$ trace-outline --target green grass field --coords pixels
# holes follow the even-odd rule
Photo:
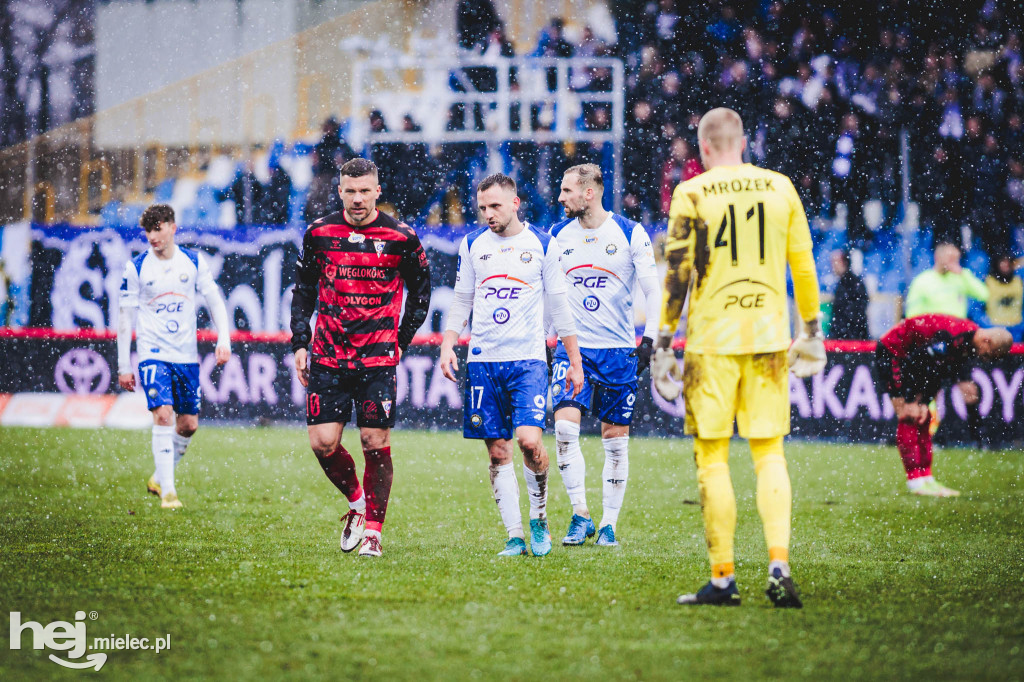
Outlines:
[[[361,559],[338,550],[340,499],[307,449],[304,430],[202,428],[178,471],[178,490],[186,506],[181,512],[164,512],[143,485],[152,468],[148,432],[0,429],[0,612],[21,611],[23,621],[72,621],[76,610],[97,612],[87,637],[128,634],[139,637],[173,636],[169,651],[112,651],[100,674],[109,679],[572,679],[1020,679],[1024,674],[1024,539],[1021,531],[1023,459],[1020,452],[991,453],[951,450],[937,453],[939,479],[965,493],[955,500],[917,499],[904,494],[899,460],[892,448],[793,442],[786,447],[795,494],[792,565],[806,605],[802,611],[772,609],[764,595],[766,554],[754,502],[752,468],[745,444],[734,442],[732,468],[738,499],[737,572],[744,603],[738,610],[676,606],[675,596],[701,586],[708,572],[690,441],[634,440],[618,550],[560,547],[570,512],[562,484],[555,473],[549,503],[555,549],[547,558],[498,559],[504,536],[490,490],[483,445],[448,433],[396,432],[393,437],[396,475],[381,561]],[[0,645],[0,679],[60,679],[95,673],[61,669],[32,647],[28,631],[18,652]],[[586,441],[590,506],[600,514],[600,442]],[[344,440],[355,453],[354,432]]]

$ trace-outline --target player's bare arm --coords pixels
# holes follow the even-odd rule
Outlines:
[[[582,364],[582,359],[579,347],[577,336],[574,334],[560,337],[569,359],[570,365],[566,375],[565,390],[575,398],[582,389],[584,378]]]
[[[439,361],[443,376],[454,382],[458,381],[455,374],[459,369],[458,359],[454,350],[454,346],[457,341],[458,333],[447,329],[444,334],[440,350],[440,357]]]
[[[297,377],[303,387],[308,387],[309,375],[308,352],[305,348],[301,348],[294,351],[294,359]]]

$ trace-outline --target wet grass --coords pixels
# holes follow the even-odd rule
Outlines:
[[[1022,454],[948,450],[937,454],[939,480],[965,492],[956,500],[918,499],[904,493],[898,459],[892,448],[794,442],[786,445],[795,494],[792,563],[807,606],[801,611],[774,611],[763,596],[766,556],[753,494],[753,473],[745,445],[734,442],[732,467],[739,507],[736,568],[744,603],[738,610],[677,607],[675,595],[701,586],[708,572],[689,440],[636,440],[632,446],[629,489],[619,528],[621,549],[563,548],[558,543],[570,516],[564,489],[555,475],[550,500],[555,549],[547,558],[497,559],[504,537],[488,484],[484,447],[451,433],[395,432],[395,480],[382,561],[363,560],[338,550],[340,499],[308,451],[303,430],[203,428],[178,471],[183,511],[164,512],[143,485],[152,468],[148,432],[0,429],[0,618],[19,610],[23,621],[72,621],[76,610],[96,613],[87,623],[88,636],[172,637],[169,651],[111,651],[101,674],[110,679],[589,679],[1010,679],[1023,677],[1024,617]],[[27,630],[19,652],[0,645],[0,679],[52,679],[87,674],[60,668],[32,647]],[[584,443],[591,507],[600,510],[600,442],[592,437]],[[345,441],[356,452],[353,433]]]

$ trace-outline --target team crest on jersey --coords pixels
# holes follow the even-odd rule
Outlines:
[[[473,414],[470,418],[471,424],[475,427],[481,427],[483,420],[480,414]]]
[[[378,256],[382,254],[385,246],[384,242],[380,240],[373,240],[375,250]]]
[[[560,383],[556,383],[552,385],[551,391],[553,396],[557,397],[562,391],[562,387]]]
[[[354,232],[349,235],[348,240],[350,243],[355,244],[363,243],[366,239],[366,236],[363,234]]]
[[[393,403],[390,399],[385,399],[381,401],[381,405],[383,409],[386,416],[390,416],[391,407]]]
[[[597,242],[598,240],[599,239],[595,236],[586,236],[584,239],[584,243],[587,244],[592,244]]]
[[[186,283],[189,279],[187,274],[183,273],[181,274],[180,274],[179,278],[182,283]]]
[[[520,256],[521,261],[524,263],[528,263],[532,261],[533,256],[531,252],[523,252]]]
[[[607,245],[605,250],[608,255],[613,255],[617,252],[617,248],[615,244],[611,244]]]

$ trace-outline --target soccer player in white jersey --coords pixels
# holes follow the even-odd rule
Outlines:
[[[551,234],[559,241],[561,267],[564,271],[583,360],[584,386],[576,398],[563,393],[561,383],[569,363],[564,346],[557,346],[553,363],[551,392],[554,405],[557,462],[573,511],[563,545],[581,545],[596,532],[585,495],[585,462],[579,443],[581,417],[589,411],[600,420],[604,452],[602,520],[596,529],[598,546],[617,546],[616,528],[628,478],[628,438],[637,389],[637,378],[649,366],[660,313],[661,292],[650,238],[641,225],[602,208],[603,180],[600,168],[593,163],[570,167],[563,175],[559,199],[568,219],[551,227]],[[645,296],[645,326],[639,346],[635,338],[633,295],[635,281]]]
[[[197,346],[196,293],[203,294],[218,332],[215,356],[217,364],[224,364],[230,358],[230,340],[225,303],[202,254],[175,246],[174,237],[177,228],[173,209],[165,204],[153,204],[145,210],[140,220],[151,248],[126,263],[120,291],[118,334],[118,382],[123,389],[134,392],[136,384],[130,358],[133,327],[137,329],[138,373],[148,406],[153,415],[152,450],[156,470],[147,482],[148,491],[161,497],[161,508],[176,509],[183,506],[176,493],[174,471],[198,426],[198,414],[201,400]]]
[[[490,460],[490,479],[499,511],[509,537],[501,556],[527,555],[519,501],[519,488],[512,461],[513,431],[522,453],[530,506],[531,550],[535,556],[544,556],[552,549],[546,516],[548,457],[542,441],[546,410],[548,380],[544,323],[545,305],[565,348],[569,359],[564,390],[574,396],[579,392],[583,374],[575,327],[566,294],[565,278],[558,264],[558,243],[551,235],[519,220],[517,213],[519,205],[514,179],[497,173],[480,182],[477,195],[480,213],[487,225],[468,234],[460,245],[457,277],[440,355],[441,372],[453,382],[459,365],[453,347],[473,311],[464,406],[464,437],[485,440]]]

